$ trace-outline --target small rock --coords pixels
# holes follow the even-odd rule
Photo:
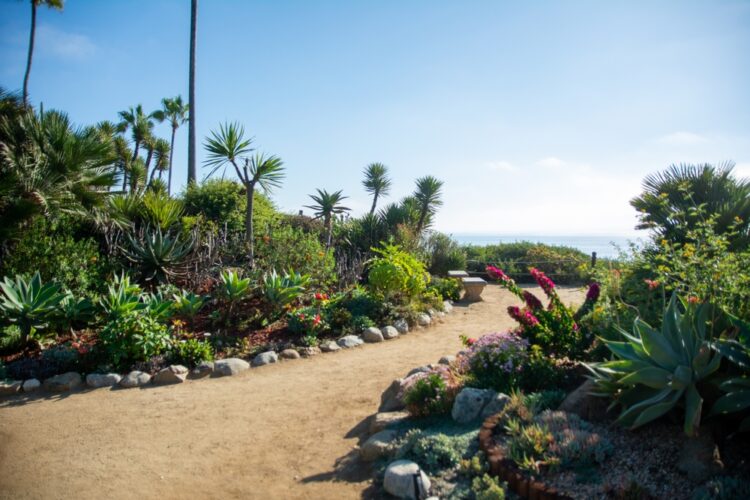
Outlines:
[[[363,340],[368,343],[373,343],[382,342],[384,339],[382,332],[378,328],[374,327],[368,327],[363,331],[362,336]]]
[[[132,371],[120,380],[120,386],[128,388],[132,388],[142,386],[147,384],[151,381],[151,376],[147,373],[135,370],[136,371]]]
[[[379,412],[387,412],[399,410],[404,410],[405,405],[401,397],[402,385],[405,379],[396,379],[391,384],[381,395],[381,402],[379,408]]]
[[[15,394],[19,392],[22,386],[22,381],[18,381],[0,380],[0,395],[11,395]]]
[[[33,378],[25,381],[22,386],[23,392],[30,393],[38,391],[41,386],[41,382],[37,379]]]
[[[576,414],[582,418],[589,421],[598,421],[603,420],[606,415],[607,411],[608,402],[606,398],[598,397],[591,395],[595,387],[593,380],[587,380],[575,390],[568,395],[559,407],[559,410]]]
[[[171,365],[159,371],[153,378],[153,383],[157,385],[163,385],[183,383],[187,377],[188,373],[188,369],[184,366],[180,365]]]
[[[449,365],[456,361],[456,356],[452,355],[446,355],[442,357],[441,357],[437,364],[448,365]]]
[[[110,387],[114,386],[118,384],[122,378],[119,374],[113,373],[102,374],[98,373],[91,373],[86,376],[86,384],[90,387],[95,388]]]
[[[334,352],[340,350],[341,348],[336,342],[332,341],[328,341],[323,343],[320,345],[320,350],[323,352]]]
[[[386,470],[383,483],[384,490],[397,498],[419,500],[427,497],[431,486],[429,478],[420,468],[417,463],[407,460],[398,460],[389,464]]]
[[[390,447],[394,440],[396,440],[399,434],[397,432],[390,430],[383,430],[373,435],[361,446],[359,451],[361,456],[364,461],[371,462],[389,455]]]
[[[426,373],[431,371],[433,367],[432,363],[431,365],[426,365],[414,368],[407,373],[406,378],[407,378],[419,373]]]
[[[254,357],[252,361],[252,366],[256,367],[274,363],[278,362],[278,355],[273,351],[268,351],[259,354]]]
[[[349,335],[339,338],[337,342],[340,347],[346,348],[350,348],[358,346],[364,344],[363,340],[359,337],[354,335]]]
[[[510,400],[510,397],[507,395],[502,393],[498,393],[491,399],[489,401],[483,409],[480,416],[483,420],[502,411]]]
[[[203,378],[209,376],[213,373],[214,369],[214,361],[204,361],[199,364],[192,370],[191,375],[195,378]]]
[[[82,383],[82,379],[81,375],[75,372],[68,372],[66,373],[54,376],[45,380],[43,384],[46,390],[53,392],[63,392],[71,390],[81,385]]]
[[[214,374],[218,376],[232,376],[249,369],[250,368],[250,364],[243,360],[238,358],[228,358],[214,362]]]
[[[321,348],[313,346],[309,346],[307,347],[303,347],[299,349],[300,354],[304,357],[310,357],[321,353],[322,352]],[[338,346],[333,342],[331,343],[338,348]]]
[[[452,303],[448,300],[445,300],[443,303],[443,308],[445,313],[449,314],[453,311],[453,307]]]
[[[381,330],[384,339],[389,340],[395,338],[399,336],[399,332],[398,329],[393,326],[386,326]]]
[[[410,414],[405,411],[396,411],[392,412],[381,412],[374,415],[371,419],[369,428],[370,434],[374,434],[409,418]]]
[[[301,356],[299,352],[297,350],[293,349],[284,349],[279,355],[280,358],[285,359],[291,360],[292,359],[299,359]]]
[[[430,325],[432,321],[431,317],[428,314],[424,313],[420,313],[417,317],[417,324],[422,327],[426,327]]]
[[[401,334],[407,334],[409,331],[409,325],[407,321],[405,319],[401,318],[401,319],[396,320],[393,325],[398,331]]]
[[[466,387],[459,392],[454,402],[451,413],[453,419],[460,423],[468,423],[479,417],[483,409],[486,405],[495,395],[494,391],[481,389],[471,388]]]
[[[434,319],[438,317],[438,311],[434,309],[429,309],[427,312],[427,313],[430,317],[430,318]]]
[[[706,428],[701,430],[704,431],[695,437],[686,438],[680,450],[677,464],[677,468],[695,482],[704,482],[713,476],[722,472],[724,465],[720,458],[718,447]]]

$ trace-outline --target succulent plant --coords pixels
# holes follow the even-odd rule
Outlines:
[[[126,258],[138,266],[143,274],[144,279],[148,281],[155,280],[163,283],[176,274],[195,246],[195,238],[185,239],[165,233],[159,228],[153,229],[147,228],[141,240],[128,235],[129,248],[123,248],[122,250]]]
[[[58,311],[58,307],[65,296],[61,291],[60,285],[55,283],[43,283],[38,272],[28,281],[21,276],[16,276],[14,281],[7,277],[0,283],[0,287],[3,293],[0,297],[0,314],[6,321],[18,325],[21,335],[21,340],[24,344],[28,339],[33,329],[42,329],[47,327],[49,321]]]

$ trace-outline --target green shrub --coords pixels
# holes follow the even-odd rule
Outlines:
[[[142,300],[142,292],[140,286],[136,284],[131,284],[129,276],[123,273],[115,276],[114,280],[109,284],[107,293],[103,295],[99,298],[99,303],[107,319],[112,320],[116,319],[128,313],[142,310],[148,307]]]
[[[173,361],[191,368],[196,366],[202,362],[213,360],[214,356],[213,349],[210,343],[201,341],[196,339],[188,339],[188,340],[177,342],[174,347],[172,354]]]
[[[185,290],[180,290],[179,292],[173,295],[173,311],[176,316],[187,321],[192,325],[195,318],[207,301],[206,297],[201,296]]]
[[[261,283],[261,290],[266,301],[273,306],[275,310],[275,314],[279,314],[284,308],[294,303],[302,296],[310,282],[310,277],[307,275],[302,275],[291,270],[281,275],[274,270],[269,273],[264,273]]]
[[[424,265],[417,258],[394,245],[386,245],[381,249],[373,249],[378,256],[370,260],[368,264],[368,283],[371,289],[384,296],[389,300],[396,299],[403,302],[420,295],[426,288],[430,280],[430,276],[426,271]]]
[[[0,381],[5,380],[8,378],[7,370],[4,363],[1,360],[0,363]]]
[[[117,317],[106,324],[99,335],[99,341],[107,357],[108,361],[118,368],[127,368],[129,363],[140,361],[147,361],[152,357],[160,354],[166,351],[170,345],[170,337],[167,327],[143,311],[132,311]]]
[[[447,383],[439,373],[432,373],[420,378],[404,391],[404,396],[403,398],[409,413],[415,416],[424,416],[448,413],[452,408],[453,398],[449,391]]]
[[[244,300],[250,297],[253,291],[253,283],[251,278],[242,278],[240,272],[230,269],[225,269],[220,274],[216,292],[224,306],[224,324],[228,325],[235,321],[236,317],[236,310],[239,304]]]
[[[159,283],[167,282],[184,271],[184,266],[195,246],[196,240],[192,236],[184,238],[178,234],[171,234],[158,227],[145,229],[140,237],[127,235],[128,246],[121,248],[123,255],[139,269],[142,279]]]
[[[256,241],[256,263],[259,268],[268,271],[275,269],[293,269],[303,275],[309,275],[311,280],[311,286],[319,288],[325,288],[335,282],[335,261],[332,252],[327,252],[318,235],[313,233],[308,233],[302,230],[291,226],[286,225],[273,228],[273,232]]]
[[[460,247],[458,243],[449,236],[438,232],[432,232],[427,239],[424,250],[427,254],[429,263],[428,269],[431,274],[441,276],[446,276],[449,270],[464,270],[466,267],[466,256],[464,250]]]
[[[352,333],[356,334],[360,333],[366,329],[370,327],[375,327],[376,325],[374,321],[367,316],[361,315],[353,316],[350,323],[350,328]]]
[[[316,337],[321,333],[326,331],[329,327],[325,317],[321,312],[320,307],[316,306],[308,306],[292,311],[287,314],[288,327],[291,332],[298,335],[306,336],[313,335]]]
[[[460,280],[456,278],[433,278],[428,288],[428,291],[437,293],[441,300],[446,300],[459,301],[462,289],[462,285]]]
[[[474,494],[476,500],[505,500],[505,490],[497,478],[495,478],[485,473],[482,477],[477,477],[472,480],[471,490]]]
[[[459,466],[466,444],[463,439],[459,439],[442,434],[429,434],[421,430],[413,429],[402,438],[401,444],[397,452],[397,457],[412,459],[429,472],[434,472]]]

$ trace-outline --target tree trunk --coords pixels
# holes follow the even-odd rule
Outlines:
[[[197,21],[197,6],[198,0],[191,0],[191,21],[190,44],[189,81],[189,117],[188,172],[188,183],[195,183],[197,174],[196,171],[196,153],[195,149],[196,135],[196,122],[195,83],[196,49]]]
[[[168,195],[171,195],[172,171],[172,166],[173,154],[175,135],[177,127],[173,125],[172,128],[169,159],[168,186]]]
[[[331,245],[332,237],[332,218],[330,215],[326,217],[325,221],[325,225],[327,233],[326,242],[326,250],[329,250]]]
[[[377,192],[374,194],[372,206],[370,211],[370,215],[374,214],[376,207],[378,197],[378,193]]]
[[[255,183],[248,183],[246,186],[247,201],[246,212],[246,243],[248,244],[250,268],[254,268],[254,232],[253,219],[254,197],[254,193]]]
[[[417,229],[416,227],[417,236],[420,236],[422,231],[423,226],[426,218],[427,212],[427,207],[423,207],[421,211],[420,212],[420,216],[418,222]]]
[[[35,37],[36,16],[37,6],[35,0],[31,0],[31,22],[29,42],[27,62],[23,85],[23,101],[25,105],[28,105],[28,84],[29,80],[33,54]]]

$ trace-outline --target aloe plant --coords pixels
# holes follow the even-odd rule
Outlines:
[[[13,281],[7,276],[0,284],[3,294],[0,298],[0,313],[4,319],[19,326],[22,343],[26,343],[33,329],[43,329],[47,327],[48,323],[58,311],[58,307],[65,296],[61,291],[60,285],[55,283],[42,283],[41,275],[37,272],[30,280],[26,280],[18,274]]]
[[[664,312],[662,331],[657,331],[640,319],[635,320],[632,334],[618,328],[625,341],[619,342],[601,339],[617,359],[608,362],[586,365],[593,372],[599,395],[609,395],[615,398],[613,405],[620,404],[623,408],[617,422],[635,429],[660,417],[682,402],[684,406],[684,432],[692,436],[701,422],[703,400],[697,385],[705,380],[719,368],[723,356],[711,348],[711,334],[707,330],[707,320],[711,308],[708,304],[687,305],[685,312],[680,311],[680,304],[675,294]]]
[[[206,298],[204,297],[185,290],[180,290],[179,293],[173,294],[174,303],[173,308],[176,314],[192,323],[195,317],[206,303]]]
[[[136,284],[131,284],[129,276],[123,273],[115,276],[113,283],[108,285],[108,292],[100,298],[99,302],[102,309],[109,320],[113,320],[130,312],[147,308],[145,303],[141,300],[141,288]]]
[[[185,239],[165,233],[160,228],[150,229],[146,230],[142,241],[128,235],[129,248],[124,248],[123,252],[126,258],[138,266],[147,281],[155,280],[159,282],[165,282],[175,275],[195,246],[194,238]]]
[[[265,298],[269,303],[278,308],[282,308],[296,301],[305,290],[310,280],[309,275],[303,275],[292,270],[281,275],[274,270],[269,273],[264,274],[261,287]]]
[[[228,323],[233,318],[236,305],[251,294],[253,289],[251,278],[242,278],[240,274],[230,269],[221,272],[220,276],[219,293],[226,303],[226,308],[225,323]]]

